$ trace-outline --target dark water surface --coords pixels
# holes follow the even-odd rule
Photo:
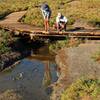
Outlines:
[[[48,87],[57,80],[56,65],[54,61],[54,56],[50,55],[49,53],[48,46],[45,46],[41,48],[34,52],[33,50],[32,53],[29,57],[24,59],[12,69],[10,69],[6,71],[0,73],[0,93],[5,92],[7,90],[13,89],[19,91],[19,94],[23,96],[23,100],[48,100],[50,99],[49,96],[50,89]]]

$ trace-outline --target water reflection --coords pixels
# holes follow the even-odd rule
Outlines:
[[[21,94],[23,94],[23,97],[28,99],[31,100],[31,99],[28,98],[32,98],[32,100],[41,100],[39,97],[45,98],[43,100],[49,100],[49,95],[45,92],[49,92],[47,91],[46,90],[49,85],[57,80],[57,77],[55,67],[55,63],[50,61],[41,61],[34,59],[24,59],[11,71],[8,72],[10,73],[1,73],[0,76],[0,92],[5,91],[9,89],[12,89],[20,91]],[[28,94],[30,96],[27,96],[27,92]]]
[[[50,68],[49,63],[49,61],[45,61],[44,64],[45,62],[45,68],[43,81],[43,85],[47,87],[47,86],[51,84],[51,80],[52,80]]]
[[[51,89],[47,89],[50,85],[51,84],[56,81],[57,81],[58,77],[57,76],[56,69],[56,65],[54,61],[55,60],[54,56],[50,55],[48,52],[47,46],[44,50],[44,48],[39,49],[41,50],[36,51],[37,54],[36,55],[33,50],[33,53],[35,54],[33,54],[29,57],[24,59],[10,71],[6,72],[8,73],[4,72],[0,73],[0,94],[3,91],[5,91],[9,89],[13,89],[18,90],[21,95],[22,95],[24,99],[22,100],[49,100],[49,92],[47,92]]]
[[[27,58],[31,60],[32,60],[32,61],[36,59],[40,60],[44,65],[43,67],[44,69],[43,73],[44,71],[43,75],[43,79],[42,81],[43,87],[44,85],[46,89],[50,84],[53,84],[51,83],[56,82],[58,78],[57,73],[56,63],[55,63],[53,59],[55,57],[49,56],[38,55],[36,56],[37,55],[33,55],[29,57]],[[37,68],[33,69],[36,70],[36,69]]]

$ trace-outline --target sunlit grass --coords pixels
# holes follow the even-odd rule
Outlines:
[[[9,47],[8,48],[8,44],[9,42],[10,36],[9,32],[3,31],[5,30],[0,30],[0,54],[2,54],[6,52],[8,52],[12,49]]]
[[[92,56],[92,60],[93,59],[96,61],[100,61],[100,51],[95,52]]]
[[[64,40],[59,40],[51,44],[50,43],[49,49],[50,51],[56,53],[63,48],[68,47],[77,47],[80,43],[84,42],[82,40],[78,39],[70,38],[72,39],[67,38]]]
[[[82,20],[86,21],[86,22],[91,24],[95,26],[99,26],[100,28],[100,0],[47,0],[49,1],[45,1],[49,4],[50,8],[51,6],[52,14],[50,22],[51,27],[55,21],[55,18],[58,12],[60,12],[65,15],[68,19],[68,24],[72,24],[76,21],[81,19]],[[25,17],[24,19],[23,17],[23,22],[34,25],[39,26],[43,26],[43,20],[40,9],[40,8],[36,6],[38,6],[43,2],[46,0],[29,0],[31,1],[27,0],[2,0],[0,3],[0,18],[1,18],[8,14],[12,12],[18,11],[25,10],[27,9],[28,11]]]
[[[100,80],[94,79],[79,79],[68,88],[64,91],[61,97],[61,100],[99,100],[100,96]]]

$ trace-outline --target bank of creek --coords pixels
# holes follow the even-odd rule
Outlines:
[[[32,46],[28,46],[27,51],[29,55],[25,58],[24,58],[17,63],[17,64],[12,66],[12,68],[8,68],[1,72],[0,73],[0,100],[10,100],[8,99],[12,98],[11,100],[45,100],[49,100],[51,95],[52,89],[51,85],[55,82],[56,82],[58,78],[57,73],[55,60],[55,56],[49,53],[49,48],[48,44],[42,44],[42,46],[39,45],[42,43],[37,43],[36,41],[35,45],[31,43],[25,44],[23,45],[30,45]],[[14,98],[14,92],[16,96]],[[18,96],[19,94],[20,98],[18,98]],[[14,91],[11,93],[9,92]]]
[[[100,63],[95,61],[92,57],[96,52],[100,51],[100,41],[96,41],[87,41],[86,43],[82,43],[77,46],[73,47],[68,47],[70,48],[65,47],[62,49],[58,51],[56,56],[50,52],[49,51],[49,44],[47,43],[38,42],[36,43],[26,43],[21,41],[22,45],[21,45],[21,48],[23,48],[21,51],[22,54],[28,54],[30,55],[26,57],[21,60],[15,65],[12,66],[12,68],[9,68],[1,72],[0,73],[0,100],[60,100],[61,93],[71,84],[76,80],[80,78],[81,76],[86,77],[92,78],[96,78],[100,79]],[[24,48],[23,47],[22,44],[25,47],[27,47],[27,49]],[[22,51],[24,52],[26,53],[22,53]],[[18,49],[20,48],[18,47],[17,47]],[[55,62],[56,60],[56,64]],[[59,75],[60,73],[60,77]]]

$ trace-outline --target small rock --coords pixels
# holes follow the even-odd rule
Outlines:
[[[25,73],[22,72],[20,73],[19,74],[19,78],[23,78],[23,74]]]

